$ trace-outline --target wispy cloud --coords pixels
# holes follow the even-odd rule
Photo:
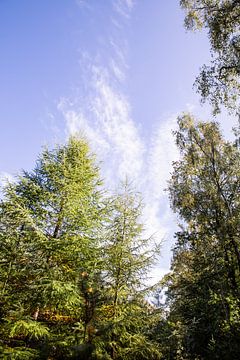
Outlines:
[[[65,118],[67,131],[70,134],[83,131],[89,139],[94,150],[98,153],[108,169],[104,169],[109,173],[108,180],[113,179],[114,183],[118,179],[122,180],[127,176],[131,178],[138,179],[142,171],[145,147],[136,125],[131,118],[130,113],[130,106],[126,97],[112,85],[108,71],[93,65],[92,70],[92,83],[93,85],[90,97],[86,101],[90,106],[81,110],[76,109],[76,105],[65,99],[61,100],[58,106]]]
[[[58,106],[65,120],[67,134],[83,133],[88,138],[92,148],[102,163],[102,174],[108,187],[114,189],[120,181],[127,177],[132,180],[137,190],[141,191],[145,205],[143,216],[147,236],[154,234],[158,241],[165,239],[163,250],[168,259],[163,261],[161,267],[161,274],[167,271],[169,264],[169,238],[172,233],[172,227],[173,217],[168,206],[167,194],[163,191],[166,188],[172,161],[177,159],[177,152],[171,132],[176,125],[176,115],[161,117],[153,130],[151,138],[146,138],[137,124],[132,118],[131,103],[127,96],[123,85],[126,78],[128,69],[127,54],[127,45],[125,40],[121,35],[121,21],[129,21],[130,15],[134,8],[134,1],[130,0],[113,1],[114,12],[114,20],[113,25],[118,32],[118,37],[112,35],[109,39],[109,44],[112,50],[107,62],[101,64],[101,58],[99,54],[94,58],[85,53],[81,66],[83,65],[88,91],[73,99],[61,99]]]
[[[125,80],[126,76],[125,72],[124,72],[114,59],[111,59],[110,62],[110,67],[113,73],[113,74],[115,77],[119,82],[123,82]]]
[[[136,1],[130,0],[113,0],[113,6],[116,12],[120,15],[126,18],[129,18],[132,10],[134,6],[135,2]]]
[[[155,196],[162,194],[166,188],[170,173],[171,169],[171,163],[178,158],[178,151],[172,133],[172,131],[176,129],[176,121],[178,114],[173,114],[171,115],[167,115],[161,118],[152,138],[152,143],[150,148],[149,171],[149,175],[151,176],[153,184],[153,192],[157,195]]]
[[[77,5],[81,8],[85,8],[89,10],[93,9],[92,8],[92,5],[91,5],[89,0],[75,0]]]
[[[172,115],[162,119],[156,127],[152,137],[147,139],[142,135],[137,125],[131,117],[131,109],[127,98],[111,84],[111,79],[103,69],[92,66],[93,87],[89,98],[85,100],[89,106],[80,110],[75,103],[63,99],[58,105],[63,114],[66,122],[66,129],[68,134],[84,133],[89,140],[91,147],[102,163],[102,174],[108,187],[114,189],[119,182],[127,177],[132,180],[137,189],[142,192],[145,205],[143,219],[146,228],[145,235],[149,236],[154,234],[157,241],[163,241],[163,253],[164,259],[162,273],[169,265],[170,249],[171,245],[170,238],[172,236],[174,219],[168,205],[167,195],[165,191],[171,168],[171,162],[178,158],[178,154],[171,131],[176,127],[176,116]]]

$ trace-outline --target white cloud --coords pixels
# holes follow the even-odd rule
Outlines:
[[[126,176],[133,182],[138,191],[142,192],[145,205],[143,216],[143,221],[145,225],[145,236],[155,235],[156,241],[166,240],[162,250],[168,259],[160,263],[161,268],[158,272],[160,276],[168,270],[170,254],[169,249],[169,239],[172,234],[172,227],[173,217],[167,204],[168,200],[163,188],[166,188],[172,161],[176,159],[177,153],[171,132],[176,123],[176,116],[169,116],[162,119],[156,127],[154,134],[148,140],[142,135],[136,122],[132,120],[130,102],[122,88],[128,71],[127,56],[127,44],[119,31],[124,20],[129,18],[135,2],[131,0],[114,0],[113,5],[115,10],[113,26],[117,29],[118,37],[110,36],[109,43],[112,50],[108,60],[104,65],[99,55],[95,58],[91,58],[86,52],[81,59],[80,65],[84,70],[84,75],[88,91],[75,99],[61,99],[58,107],[64,116],[67,134],[83,133],[89,140],[92,150],[97,154],[98,160],[102,162],[102,175],[105,180],[106,186],[113,190],[118,184],[120,180],[125,180]]]
[[[162,196],[167,186],[167,182],[171,169],[171,162],[177,160],[179,156],[172,132],[176,127],[176,121],[178,114],[174,114],[170,116],[166,116],[166,119],[161,119],[159,127],[155,130],[155,135],[153,135],[152,144],[150,149],[149,168],[149,174],[152,179],[152,190],[156,197]]]
[[[127,5],[130,10],[132,9],[135,3],[135,1],[131,0],[125,0],[126,5]]]
[[[107,70],[94,66],[92,68],[92,89],[91,96],[85,101],[90,105],[80,110],[69,101],[62,99],[59,103],[58,108],[63,114],[65,119],[67,131],[70,134],[81,132],[85,133],[91,143],[94,151],[98,153],[108,169],[109,177],[108,181],[110,182],[110,178],[123,180],[127,176],[134,179],[138,179],[142,171],[143,161],[144,145],[138,130],[130,116],[130,106],[125,96],[121,92],[114,88],[109,79],[109,74]]]
[[[113,6],[116,12],[120,15],[128,19],[130,16],[132,10],[135,4],[136,3],[132,0],[113,0]]]
[[[130,107],[126,97],[117,90],[113,88],[107,79],[101,73],[95,71],[95,77],[96,93],[92,103],[92,109],[95,115],[98,120],[98,124],[101,128],[105,138],[111,146],[112,152],[119,160],[118,167],[114,166],[115,160],[112,164],[115,168],[115,173],[117,173],[119,178],[124,178],[126,175],[134,178],[138,177],[141,171],[143,158],[144,146],[139,135],[139,132],[130,116]]]
[[[126,44],[121,44],[121,47],[111,38],[109,43],[111,46],[114,52],[115,57],[114,61],[125,75],[126,75],[125,73],[128,69],[128,65],[126,61],[126,52],[127,52],[126,48],[127,48]]]
[[[62,99],[58,106],[64,116],[68,134],[83,133],[87,136],[92,148],[102,163],[102,174],[108,187],[114,189],[119,182],[127,177],[136,185],[137,190],[141,191],[145,205],[143,216],[143,221],[145,225],[145,236],[154,235],[157,242],[164,240],[163,245],[163,253],[165,258],[161,261],[167,271],[169,265],[171,239],[174,219],[168,205],[168,198],[164,190],[167,186],[167,182],[171,168],[171,162],[177,159],[178,155],[172,134],[172,129],[176,128],[176,116],[174,115],[161,120],[154,134],[151,139],[146,139],[141,135],[138,127],[131,117],[131,109],[127,99],[111,82],[108,70],[93,65],[90,97],[85,102],[90,106],[79,109],[76,103]]]
[[[123,82],[125,80],[126,76],[124,71],[120,68],[114,59],[111,59],[110,62],[110,67],[113,73],[113,74],[115,77],[119,82]]]
[[[85,8],[89,10],[93,9],[92,8],[91,4],[90,4],[89,0],[75,0],[77,5],[81,8]]]

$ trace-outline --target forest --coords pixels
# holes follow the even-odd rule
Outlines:
[[[238,360],[240,350],[240,127],[233,128],[233,140],[226,141],[214,116],[225,109],[238,119],[240,115],[239,101],[240,85],[239,81],[240,67],[240,0],[181,0],[180,4],[185,14],[185,27],[189,30],[207,30],[213,58],[211,65],[203,65],[194,85],[203,102],[209,102],[213,110],[213,121],[203,122],[187,112],[178,116],[178,128],[173,134],[181,158],[173,163],[167,190],[171,208],[177,214],[179,225],[175,234],[170,271],[158,283],[150,284],[151,269],[159,262],[162,247],[151,237],[145,238],[142,217],[144,204],[140,193],[135,190],[130,179],[120,184],[117,191],[113,193],[106,188],[100,174],[100,166],[85,136],[71,136],[65,144],[57,145],[51,149],[45,148],[39,156],[32,171],[22,171],[13,182],[9,181],[1,190],[0,221],[0,359],[20,359],[151,360]],[[164,291],[164,302],[161,297]]]

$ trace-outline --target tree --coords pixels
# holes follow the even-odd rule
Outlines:
[[[187,29],[193,30],[205,28],[208,30],[208,34],[210,41],[213,60],[210,66],[204,65],[195,83],[203,101],[208,99],[213,106],[214,113],[219,113],[221,105],[226,105],[232,111],[238,114],[240,113],[239,103],[240,87],[239,77],[240,73],[240,37],[239,33],[240,11],[240,5],[239,0],[180,0],[180,4],[186,12],[185,25]]]
[[[102,274],[104,287],[102,304],[98,309],[97,315],[98,319],[97,326],[100,336],[95,338],[97,359],[129,359],[161,359],[161,352],[157,343],[152,340],[151,335],[151,329],[154,323],[159,317],[159,311],[150,305],[146,298],[152,289],[147,283],[150,269],[158,257],[159,250],[159,246],[154,246],[151,239],[144,239],[142,234],[143,226],[140,221],[142,205],[139,196],[132,191],[128,185],[124,185],[122,191],[112,199],[109,209],[110,213],[109,219],[105,226],[104,237],[104,241],[102,245],[102,257],[103,261],[102,270]]]
[[[1,266],[0,281],[1,320],[0,325],[1,339],[0,344],[5,358],[17,359],[42,357],[67,358],[72,346],[84,343],[84,336],[86,304],[85,290],[83,286],[84,278],[84,273],[88,273],[92,279],[97,274],[98,244],[98,229],[100,225],[102,215],[100,181],[97,167],[84,139],[71,138],[67,145],[59,146],[52,150],[45,150],[37,162],[35,169],[31,172],[24,172],[14,184],[9,184],[5,189],[5,196],[1,203],[0,210],[0,245],[1,249],[0,260]]]
[[[168,288],[168,300],[170,308],[169,322],[173,324],[173,331],[178,347],[173,358],[186,359],[237,359],[239,354],[240,335],[239,308],[240,278],[240,245],[239,241],[240,221],[240,180],[240,155],[237,143],[230,143],[223,140],[217,123],[196,123],[190,115],[186,114],[179,118],[179,130],[175,133],[177,144],[181,153],[181,159],[174,163],[174,169],[169,185],[170,200],[173,210],[177,212],[183,221],[180,230],[176,235],[176,243],[172,262],[171,273],[167,276],[166,281]]]
[[[136,194],[125,187],[123,192],[110,199],[103,197],[98,171],[85,139],[70,138],[69,142],[52,150],[45,150],[39,158],[33,171],[24,173],[13,183],[6,185],[4,197],[0,205],[0,244],[1,248],[0,261],[0,349],[2,357],[8,359],[123,359],[161,359],[160,346],[153,340],[152,327],[159,318],[159,310],[151,305],[145,298],[153,288],[146,285],[148,273],[158,254],[158,246],[150,249],[151,240],[144,240],[142,234],[143,227],[139,220],[141,213],[141,204]]]

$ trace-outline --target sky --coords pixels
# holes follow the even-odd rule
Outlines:
[[[143,216],[147,235],[155,234],[156,241],[162,241],[162,255],[155,274],[163,274],[169,269],[171,248],[173,244],[173,234],[176,229],[177,220],[170,210],[165,189],[170,175],[172,162],[179,157],[171,131],[176,128],[176,117],[186,110],[203,120],[211,119],[211,110],[207,105],[201,106],[199,97],[193,89],[193,84],[201,66],[210,61],[210,50],[206,32],[198,33],[186,32],[183,25],[184,13],[180,8],[178,0],[27,0],[0,0],[0,147],[0,178],[3,183],[5,178],[11,179],[22,169],[31,170],[43,146],[49,146],[66,141],[69,135],[79,133],[87,137],[102,167],[102,176],[108,189],[114,189],[120,181],[128,177],[142,194],[145,205]],[[217,118],[227,138],[235,120],[224,114]]]

